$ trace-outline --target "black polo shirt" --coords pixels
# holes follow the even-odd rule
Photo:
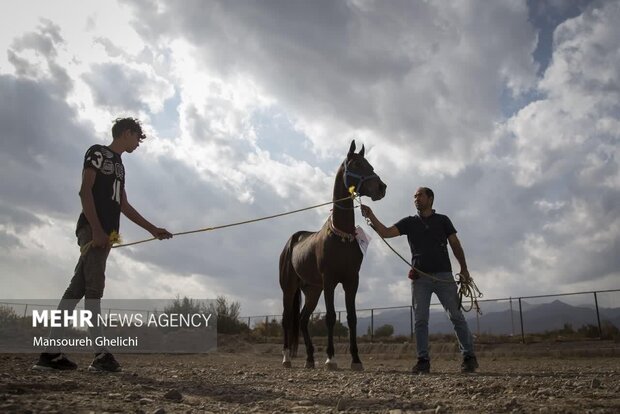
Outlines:
[[[420,270],[428,273],[451,272],[452,270],[447,247],[448,243],[447,238],[451,235],[457,232],[449,218],[445,215],[434,213],[431,216],[422,218],[418,215],[405,217],[395,224],[401,236],[406,234],[412,255],[412,262],[415,267]]]

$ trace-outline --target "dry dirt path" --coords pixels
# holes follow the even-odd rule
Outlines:
[[[362,354],[366,371],[354,373],[348,369],[348,358],[341,353],[338,360],[341,370],[327,371],[321,366],[313,370],[303,369],[303,358],[296,358],[292,369],[283,369],[274,347],[233,346],[215,353],[199,355],[117,355],[125,370],[117,374],[92,374],[85,370],[90,360],[88,355],[74,355],[80,367],[76,372],[42,373],[29,370],[37,356],[0,354],[0,413],[104,412],[145,413],[251,412],[258,413],[288,412],[297,413],[406,413],[413,412],[436,413],[531,413],[535,412],[620,413],[620,356],[546,356],[481,353],[479,373],[466,375],[458,373],[459,361],[455,353],[444,353],[433,360],[432,375],[413,376],[407,372],[414,361],[410,356],[383,354]]]

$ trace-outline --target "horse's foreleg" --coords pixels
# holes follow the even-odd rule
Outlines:
[[[345,302],[347,314],[347,319],[349,331],[350,351],[352,359],[351,368],[353,370],[360,371],[364,369],[358,353],[357,340],[357,320],[356,313],[355,298],[357,291],[357,283],[349,285],[344,286],[345,294]]]
[[[310,317],[316,306],[321,293],[322,288],[311,287],[307,287],[303,289],[305,298],[305,302],[301,313],[300,322],[300,326],[304,339],[307,355],[305,367],[308,368],[315,368],[314,353],[314,348],[309,333],[308,326]]]
[[[327,285],[324,286],[324,294],[326,309],[327,342],[327,359],[325,363],[327,369],[337,369],[337,364],[334,358],[335,353],[333,335],[334,327],[336,319],[334,300],[334,296],[335,286]]]
[[[291,355],[290,349],[286,348],[284,348],[282,352],[283,357],[282,366],[286,368],[291,368],[292,366],[291,359],[290,361]]]

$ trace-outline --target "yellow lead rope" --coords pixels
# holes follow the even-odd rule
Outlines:
[[[350,196],[304,208],[254,219],[248,220],[217,226],[182,232],[173,233],[173,236],[177,236],[209,231],[231,227],[266,220],[296,213],[324,206],[349,199],[357,200],[361,207],[362,204],[361,197],[355,192],[355,188],[353,186],[349,188]],[[477,312],[481,314],[477,299],[483,296],[475,283],[471,277],[464,281],[461,274],[457,274],[459,287],[459,306],[467,312],[475,307]],[[140,244],[158,239],[154,237],[134,242],[123,244],[119,234],[114,230],[110,235],[110,239],[111,248],[125,247]],[[420,274],[433,280],[440,282],[446,282],[416,268],[393,248],[377,231],[379,236],[388,247],[402,260],[411,268]],[[92,245],[91,241],[80,247],[81,256],[85,255]],[[469,309],[466,309],[462,304],[462,297],[469,297],[471,302]],[[367,224],[374,229],[369,219],[366,218]]]
[[[120,236],[121,235],[117,232],[113,230],[109,236],[109,241],[110,245],[112,245],[117,244],[122,242]],[[92,240],[81,246],[80,245],[80,250],[81,256],[83,256],[87,253],[93,243]]]
[[[291,211],[259,218],[232,223],[218,226],[210,227],[194,230],[176,233],[173,233],[173,236],[185,235],[190,234],[209,231],[231,227],[251,223],[270,219],[288,215],[312,209],[324,206],[349,199],[353,198],[353,196],[341,198],[341,199],[323,203],[308,207]],[[129,243],[112,245],[112,248],[125,247],[156,240],[158,239],[156,237],[151,238]]]

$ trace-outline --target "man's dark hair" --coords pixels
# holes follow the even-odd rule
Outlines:
[[[134,118],[128,117],[130,118],[117,118],[114,122],[112,129],[112,135],[114,139],[118,138],[124,131],[129,130],[132,132],[135,132],[139,134],[140,140],[147,138],[143,132],[141,124],[139,120]]]
[[[432,198],[434,203],[434,194],[433,190],[427,187],[421,187],[424,191],[426,194],[428,198]]]

